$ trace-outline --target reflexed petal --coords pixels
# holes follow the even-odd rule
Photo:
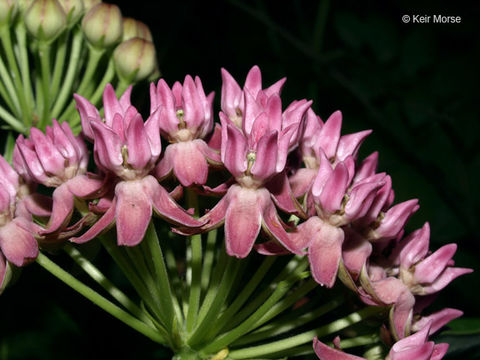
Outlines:
[[[82,127],[82,132],[88,140],[93,141],[93,133],[90,126],[90,122],[96,120],[101,122],[101,118],[99,113],[95,106],[92,104],[85,98],[77,94],[73,94],[74,98],[76,102],[76,108],[80,115]]]
[[[66,183],[70,192],[76,196],[76,197],[84,199],[89,198],[97,198],[101,191],[105,185],[105,178],[101,178],[97,175],[91,174],[86,175],[78,175],[67,182]]]
[[[23,266],[35,259],[38,255],[38,245],[31,231],[27,230],[28,225],[26,220],[22,218],[17,218],[10,222],[9,222],[0,228],[0,248],[7,260],[18,267]]]
[[[409,269],[413,265],[417,263],[427,255],[429,249],[430,227],[427,221],[422,228],[415,231],[401,241],[401,243],[394,250],[393,258],[398,258],[394,260],[399,261],[401,268]],[[399,254],[396,253],[399,251]]]
[[[342,245],[344,238],[344,233],[342,229],[323,223],[318,231],[312,239],[309,246],[308,254],[312,276],[319,284],[324,285],[330,288],[334,285],[340,260],[342,255]]]
[[[431,356],[429,360],[440,360],[444,357],[447,352],[449,348],[449,344],[447,343],[441,343],[435,345]]]
[[[103,232],[109,230],[115,222],[116,206],[116,199],[114,199],[111,204],[107,211],[105,212],[103,216],[98,219],[84,234],[79,237],[74,238],[70,238],[70,241],[76,243],[84,243],[91,240],[99,235]]]
[[[35,193],[23,198],[17,203],[16,216],[22,216],[27,218],[31,217],[25,214],[26,213],[19,214],[19,208],[23,207],[28,214],[32,214],[36,216],[43,217],[47,217],[51,215],[52,203],[52,198],[39,193]]]
[[[430,325],[430,329],[429,333],[433,334],[451,321],[463,315],[463,312],[459,310],[450,308],[446,308],[439,311],[428,316],[424,316],[413,325],[412,330],[415,331],[419,331],[425,327]]]
[[[138,180],[134,181],[125,181],[118,183],[115,189],[115,193],[117,201],[115,214],[117,233],[117,239],[118,245],[134,246],[140,243],[144,236],[152,215],[152,206],[148,195],[145,193],[142,181]]]
[[[279,174],[278,174],[271,179],[266,185],[266,187],[270,192],[277,206],[284,211],[288,213],[293,214],[302,218],[306,218],[306,215],[301,206],[299,202],[296,200],[285,171]]]
[[[447,267],[444,271],[435,281],[434,283],[428,286],[424,286],[421,290],[421,295],[426,295],[435,293],[441,290],[445,287],[452,281],[459,276],[473,272],[473,269],[463,268],[457,268]]]
[[[256,190],[242,188],[234,184],[231,191],[230,202],[225,217],[225,231],[226,251],[231,256],[235,256],[239,258],[244,258],[249,254],[258,235],[261,227],[262,213],[261,204],[259,200],[259,195]]]
[[[179,225],[183,225],[187,227],[200,227],[205,223],[195,219],[185,210],[177,204],[163,187],[158,182],[153,176],[149,175],[141,180],[145,193],[150,199],[156,214],[173,224]]]
[[[313,347],[316,354],[320,360],[365,360],[364,358],[348,354],[340,350],[331,347],[326,345],[319,341],[316,336],[313,341]]]
[[[355,281],[358,277],[362,269],[372,252],[372,244],[361,236],[351,231],[345,233],[346,238],[343,244],[342,251],[343,259],[345,266]]]
[[[363,142],[367,136],[371,134],[372,130],[365,130],[357,133],[345,135],[340,137],[336,154],[337,161],[341,161],[345,160],[348,156],[352,156],[356,160],[358,150]]]
[[[67,225],[70,220],[71,216],[73,212],[74,204],[74,195],[70,192],[67,184],[63,184],[55,189],[52,195],[53,201],[52,212],[45,231],[40,231],[42,235],[46,234],[50,234],[55,232]]]

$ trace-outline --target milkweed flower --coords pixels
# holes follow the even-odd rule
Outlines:
[[[16,266],[23,266],[35,259],[38,255],[38,245],[35,236],[38,232],[40,227],[33,223],[31,217],[24,213],[18,210],[21,197],[25,196],[19,176],[2,156],[0,156],[0,181],[3,185],[0,188],[0,258],[0,279],[2,283],[5,276],[6,266],[5,259]]]
[[[198,185],[204,185],[207,179],[209,163],[214,165],[221,166],[220,154],[208,146],[205,139],[213,129],[213,112],[212,105],[214,92],[206,96],[199,76],[194,79],[187,74],[183,84],[176,81],[171,90],[164,80],[160,79],[156,87],[152,82],[150,89],[151,107],[151,113],[158,112],[160,132],[171,143],[165,148],[165,153],[156,168],[154,173],[160,180],[173,173],[183,186]]]
[[[83,130],[86,137],[93,140],[95,161],[98,167],[113,177],[113,197],[104,201],[108,206],[104,208],[105,212],[95,224],[81,236],[71,240],[78,243],[82,243],[90,240],[115,223],[117,231],[117,241],[119,245],[136,246],[143,238],[152,215],[152,208],[158,215],[174,224],[190,227],[197,227],[203,224],[195,219],[175,202],[169,194],[150,173],[154,168],[160,156],[161,146],[158,111],[154,111],[145,123],[137,110],[130,102],[131,86],[118,100],[111,85],[107,85],[103,95],[105,118],[103,122],[97,109],[84,98],[79,95],[75,95],[82,122]]]
[[[60,124],[54,119],[51,127],[47,126],[45,134],[36,128],[32,128],[30,138],[25,138],[21,135],[17,138],[13,156],[14,167],[29,183],[36,183],[55,188],[52,195],[53,203],[50,219],[42,235],[47,235],[59,232],[67,226],[73,213],[75,197],[83,199],[95,197],[102,187],[103,183],[102,179],[92,174],[87,174],[88,152],[85,144],[81,136],[74,136],[70,127],[66,122]]]

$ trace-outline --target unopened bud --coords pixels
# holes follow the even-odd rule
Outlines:
[[[58,0],[60,4],[63,8],[67,16],[67,20],[68,26],[70,26],[76,23],[81,18],[85,11],[84,4],[83,0]]]
[[[132,18],[123,18],[123,41],[129,40],[129,39],[137,37],[148,41],[153,42],[153,39],[150,30],[147,25],[142,22],[136,20]]]
[[[85,11],[89,11],[92,8],[103,1],[99,0],[83,0]]]
[[[10,22],[13,18],[15,14],[17,8],[15,0],[0,0],[0,25],[6,24]]]
[[[114,63],[119,77],[125,80],[134,82],[142,80],[150,76],[154,72],[157,67],[155,49],[152,42],[138,38],[133,38],[122,43],[114,50]]]
[[[24,18],[25,25],[31,34],[40,40],[49,42],[54,40],[66,27],[66,15],[62,7],[57,0],[35,0],[26,11]]]
[[[82,28],[86,38],[92,45],[98,48],[102,48],[109,47],[117,43],[121,40],[123,31],[122,16],[120,10],[116,5],[101,3],[99,3],[87,12],[82,21]]]
[[[16,2],[20,11],[23,12],[24,12],[30,7],[34,0],[17,0]]]

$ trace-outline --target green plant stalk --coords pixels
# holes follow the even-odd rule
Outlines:
[[[369,317],[386,311],[383,307],[370,306],[349,315],[341,319],[336,320],[331,323],[315,329],[284,339],[265,344],[231,351],[228,355],[233,359],[250,359],[274,353],[311,342],[315,336],[322,337],[334,333],[359,322]]]
[[[10,108],[14,115],[21,118],[21,111],[18,97],[17,92],[6,66],[1,57],[0,58],[0,76],[2,80],[0,89],[2,96],[7,104]]]
[[[256,325],[275,304],[284,296],[291,286],[286,280],[278,284],[270,297],[246,320],[236,328],[218,337],[212,342],[201,350],[202,353],[207,354],[215,353],[233,342],[256,327]]]
[[[212,229],[214,230],[209,231],[207,237],[207,243],[203,261],[202,275],[201,284],[202,291],[206,291],[210,281],[211,273],[215,256],[216,245],[217,239],[217,229]]]
[[[265,258],[261,265],[257,270],[254,275],[247,284],[238,295],[234,301],[226,310],[214,324],[209,332],[209,336],[213,337],[215,335],[223,328],[244,304],[248,300],[250,296],[257,287],[273,264],[277,258],[270,256]]]
[[[276,321],[270,323],[256,330],[250,334],[239,339],[232,344],[235,346],[239,346],[269,338],[288,332],[298,327],[300,327],[322,316],[331,311],[343,303],[344,302],[340,299],[335,299],[310,312],[300,315],[295,314],[295,316],[286,316]]]
[[[147,229],[147,231],[143,240],[148,245],[149,253],[144,256],[150,256],[153,261],[154,269],[154,278],[158,287],[160,295],[161,293],[160,302],[162,311],[165,315],[166,323],[166,329],[171,334],[174,327],[175,317],[175,311],[173,299],[173,295],[171,289],[167,271],[162,252],[155,229],[153,222],[151,221]]]
[[[28,109],[27,101],[24,96],[24,92],[19,69],[16,60],[13,48],[12,40],[10,34],[10,30],[9,26],[5,26],[0,29],[0,34],[1,38],[4,48],[10,70],[13,72],[13,80],[15,84],[16,89],[19,89],[16,92],[19,103],[21,116],[24,123],[27,123],[26,114],[21,111],[23,109]]]
[[[89,46],[89,56],[86,68],[80,83],[75,91],[76,93],[85,97],[89,99],[91,92],[86,90],[92,90],[91,84],[96,82],[92,80],[99,63],[105,51],[104,49],[97,49],[92,46]],[[75,109],[75,103],[71,102],[68,106],[66,110],[59,116],[62,121],[68,121],[69,117],[74,113]]]
[[[50,98],[51,100],[50,91],[51,74],[50,63],[50,55],[51,49],[49,44],[40,41],[38,55],[40,59],[41,73],[41,80],[43,95],[43,109],[41,119],[39,123],[39,127],[43,130],[51,120],[50,117]]]
[[[113,239],[109,239],[102,235],[100,239],[103,245],[114,260],[120,268],[129,281],[133,286],[139,295],[145,302],[153,312],[157,319],[161,319],[161,314],[159,314],[156,303],[155,302],[146,286],[140,277],[139,277],[135,268],[129,260],[127,255],[123,253],[125,252],[115,244]]]
[[[60,83],[62,79],[65,61],[66,57],[67,45],[69,38],[69,32],[65,31],[56,42],[57,44],[54,67],[53,68],[53,73],[50,90],[52,100],[55,99],[59,91]]]
[[[236,315],[234,320],[226,324],[222,330],[227,331],[237,326],[260,306],[270,295],[272,291],[271,288],[266,288],[253,300],[250,302]],[[272,282],[272,285],[289,278],[296,277],[298,281],[304,277],[299,276],[306,268],[308,265],[308,260],[304,259],[299,260],[294,256],[280,273]]]
[[[80,251],[70,244],[66,244],[64,247],[65,252],[94,280],[133,315],[145,322],[148,320],[142,310],[126,295],[119,289],[96,267],[86,258],[82,255]]]
[[[0,118],[1,118],[6,122],[16,131],[21,133],[25,133],[25,129],[24,124],[19,121],[7,111],[7,110],[0,106]]]
[[[180,278],[173,250],[168,246],[164,246],[165,264],[166,262],[167,269],[169,273],[173,292],[175,297],[175,302],[180,310],[177,314],[179,321],[183,322],[184,317],[184,313],[182,312],[182,308],[179,304],[183,302],[182,293],[181,288],[182,290],[183,283]]]
[[[220,311],[226,299],[233,284],[233,280],[237,273],[241,262],[229,256],[227,263],[228,262],[220,284],[216,288],[212,297],[206,297],[202,305],[199,315],[196,329],[194,331],[187,341],[190,346],[194,346],[200,344],[204,339],[207,333],[207,330]],[[203,312],[204,316],[200,316]]]
[[[273,305],[265,315],[255,324],[255,328],[260,326],[284,311],[288,309],[312,290],[319,285],[312,279],[311,279],[301,285],[294,291],[283,300]]]
[[[30,69],[28,49],[27,48],[27,34],[26,29],[23,22],[19,22],[15,28],[18,48],[20,66],[20,70],[22,78],[23,87],[24,93],[25,98],[27,101],[28,108],[25,109],[26,115],[25,117],[26,121],[25,126],[26,124],[27,129],[31,127],[33,120],[33,115],[34,97],[32,88],[32,84],[30,74],[31,69]]]
[[[162,344],[166,344],[166,340],[154,329],[143,322],[137,319],[106,299],[102,296],[87,286],[65,271],[43,254],[39,253],[36,262],[53,275],[79,293],[110,314],[134,329],[156,342]]]
[[[53,118],[58,118],[65,105],[68,99],[70,101],[73,84],[75,80],[77,72],[79,69],[79,62],[81,58],[81,53],[83,40],[83,36],[79,28],[75,27],[73,31],[73,36],[71,49],[69,57],[69,61],[66,73],[63,79],[61,88],[55,101],[53,108],[51,112]]]

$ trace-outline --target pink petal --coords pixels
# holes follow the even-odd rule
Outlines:
[[[316,336],[313,340],[313,347],[316,354],[320,360],[365,360],[365,358],[360,357],[348,354],[336,349],[326,345],[319,341]]]
[[[125,112],[117,98],[114,90],[111,84],[106,84],[103,94],[103,101],[105,117],[105,122],[108,127],[112,127],[112,123],[113,119],[116,114],[123,116]]]
[[[153,176],[149,175],[141,180],[145,194],[152,200],[150,200],[157,215],[158,215],[171,223],[178,225],[183,225],[187,227],[201,227],[206,222],[202,222],[195,219],[186,211],[177,204],[169,194],[158,182]]]
[[[290,214],[294,214],[302,218],[306,218],[306,215],[298,201],[296,200],[285,171],[275,176],[266,184],[266,188],[269,190],[274,200],[276,205],[282,210]]]
[[[52,198],[38,193],[34,193],[24,198],[17,204],[16,215],[18,216],[19,207],[23,206],[28,213],[28,214],[32,214],[36,216],[43,217],[48,217],[51,215],[52,203]],[[24,214],[22,216],[26,216]]]
[[[167,145],[166,153],[171,148],[173,164],[173,172],[183,186],[191,186],[192,184],[201,185],[205,184],[208,176],[208,166],[207,162],[199,148],[204,141],[198,139],[190,141]]]
[[[431,356],[429,360],[441,360],[447,352],[449,347],[449,344],[447,343],[441,343],[435,345]]]
[[[222,111],[226,113],[230,118],[232,115],[236,115],[236,109],[241,109],[241,104],[243,93],[240,87],[233,77],[223,68],[221,70],[222,79],[221,100],[221,107]]]
[[[30,138],[34,145],[35,151],[42,166],[45,171],[50,174],[62,175],[65,168],[65,159],[53,143],[51,139],[44,135],[41,131],[36,128],[31,128]]]
[[[115,222],[116,206],[116,199],[114,199],[111,204],[107,211],[105,212],[103,216],[98,219],[84,234],[79,237],[70,238],[70,241],[76,243],[84,243],[91,240],[99,235],[104,232],[109,230]]]
[[[94,120],[101,121],[101,118],[99,113],[95,106],[92,104],[85,98],[77,94],[73,94],[74,98],[76,102],[76,108],[80,115],[82,127],[82,132],[88,140],[93,141],[93,133],[90,126],[90,122]]]
[[[429,334],[433,334],[451,321],[463,315],[463,312],[459,310],[450,308],[446,308],[427,316],[422,317],[413,325],[412,330],[415,331],[419,331],[425,327],[430,326]]]
[[[269,178],[275,174],[275,166],[277,159],[277,131],[272,131],[260,138],[257,146],[256,153],[256,158],[253,166],[251,169],[251,173],[257,178],[265,181]]]
[[[101,178],[97,175],[91,174],[85,175],[78,175],[68,181],[66,184],[70,192],[79,198],[85,199],[90,198],[98,198],[105,185],[105,178]]]
[[[434,283],[428,286],[423,286],[421,291],[421,295],[426,295],[435,293],[441,290],[448,285],[448,284],[459,276],[473,272],[473,269],[463,268],[457,268],[447,267],[444,271],[435,281]]]
[[[452,244],[445,245],[423,260],[415,266],[415,270],[414,275],[417,282],[425,284],[432,283],[445,269],[448,263],[456,252],[457,245],[452,243]]]
[[[413,232],[403,240],[398,247],[400,249],[399,260],[400,265],[405,269],[409,269],[413,265],[417,263],[427,255],[429,249],[430,227],[427,221],[422,228],[417,230]]]
[[[389,209],[385,214],[385,216],[381,222],[380,226],[374,231],[376,239],[381,238],[393,238],[397,236],[404,226],[412,214],[417,211],[419,207],[417,199],[412,199],[396,205]]]
[[[257,190],[244,188],[233,184],[230,196],[230,202],[225,215],[225,237],[227,253],[231,256],[235,256],[238,258],[244,258],[249,254],[258,235],[260,230],[262,217],[262,212],[260,195]]]
[[[255,98],[260,90],[261,92],[262,86],[262,80],[260,68],[256,65],[249,70],[245,82],[244,89],[247,89]]]
[[[344,238],[344,233],[342,229],[323,223],[318,232],[312,240],[309,246],[308,254],[312,276],[319,284],[324,285],[330,288],[334,285],[340,260],[342,255],[342,245]]]
[[[122,151],[122,144],[121,140],[117,134],[100,122],[92,122],[91,124],[94,135],[94,148],[101,166],[112,171],[114,171],[121,167],[123,162]]]
[[[200,127],[205,119],[205,114],[203,104],[200,96],[193,79],[190,75],[187,75],[184,81],[182,90],[182,94],[184,114],[184,120],[188,128],[196,128]]]
[[[222,122],[222,148],[221,157],[224,164],[231,174],[236,177],[242,174],[247,168],[247,147],[246,140],[240,130],[233,125],[229,124],[225,118]],[[222,121],[222,113],[220,117]]]
[[[340,136],[341,129],[342,123],[342,115],[340,111],[336,111],[329,117],[322,128],[315,146],[322,149],[328,159],[331,159],[335,157]]]
[[[367,136],[371,134],[372,130],[365,130],[357,133],[345,135],[340,137],[336,154],[337,161],[343,161],[349,156],[356,158],[359,149],[362,143]]]
[[[327,180],[320,196],[320,203],[323,209],[330,213],[333,213],[341,208],[341,205],[347,189],[348,185],[348,172],[346,168],[343,163],[339,163],[335,168],[331,176]]]
[[[115,194],[117,201],[115,214],[117,233],[117,241],[118,245],[134,246],[140,243],[144,236],[152,215],[152,206],[148,195],[145,193],[142,181],[139,180],[135,181],[125,181],[118,183],[115,189]]]
[[[353,279],[357,279],[363,267],[366,263],[368,259],[372,252],[372,244],[361,236],[357,234],[352,231],[346,231],[345,236],[345,240],[343,244],[342,250],[342,254],[345,267],[347,268]]]
[[[178,130],[179,119],[177,118],[176,111],[175,97],[165,81],[166,80],[160,79],[157,85],[157,95],[159,103],[161,110],[159,116],[159,125],[161,130],[167,133],[172,133]]]
[[[286,255],[291,254],[291,252],[286,249],[282,246],[276,241],[275,240],[271,240],[263,243],[254,245],[255,250],[260,254],[269,256]]]
[[[9,222],[0,228],[0,250],[8,261],[19,267],[23,266],[35,259],[38,255],[38,245],[32,233],[24,227],[28,227],[27,220],[21,218],[17,218],[10,222]]]
[[[157,159],[152,159],[152,155],[148,138],[141,115],[137,114],[132,120],[126,130],[126,138],[128,153],[128,163],[135,169],[144,169],[148,163]]]
[[[355,181],[359,181],[363,179],[371,176],[375,174],[378,164],[378,152],[374,152],[362,161],[362,162],[356,171]]]
[[[70,220],[74,207],[74,195],[70,192],[67,184],[63,184],[55,189],[52,195],[53,201],[52,211],[51,216],[47,225],[46,230],[41,232],[42,235],[54,233],[63,227],[67,225]]]

